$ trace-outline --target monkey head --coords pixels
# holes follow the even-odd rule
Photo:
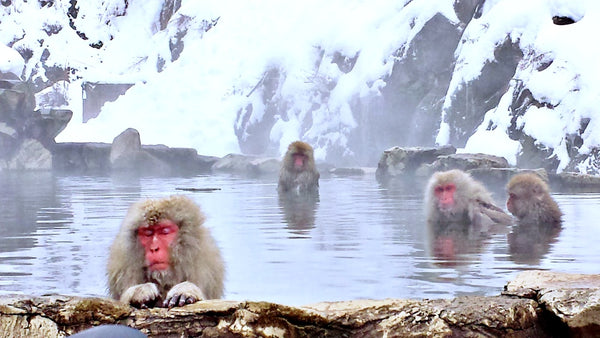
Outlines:
[[[304,142],[300,141],[295,141],[289,145],[287,153],[286,158],[288,169],[299,172],[306,170],[309,164],[310,163],[314,163],[313,156],[314,158],[314,152],[312,147],[308,144]]]

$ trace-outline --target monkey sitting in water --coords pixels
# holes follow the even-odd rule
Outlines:
[[[508,198],[507,203],[507,208],[513,215],[519,219],[519,223],[524,224],[533,224],[542,225],[550,227],[559,227],[561,223],[562,215],[558,205],[550,195],[550,190],[547,183],[538,175],[534,173],[523,173],[515,175],[511,178],[507,185]]]
[[[299,141],[295,141],[288,146],[288,150],[284,156],[281,167],[278,185],[278,190],[281,194],[290,192],[298,194],[305,194],[318,193],[320,175],[316,168],[314,158],[314,152],[312,147],[307,143]]]
[[[461,170],[455,169],[447,171],[434,173],[427,184],[425,202],[428,222],[438,226],[448,224],[462,224],[466,226],[474,225],[472,226],[485,227],[494,224],[502,224],[507,225],[513,222],[512,218],[496,205],[487,189],[479,182],[474,179],[467,173]]]
[[[537,173],[530,172],[514,175],[507,184],[508,199],[506,204],[508,209],[518,220],[517,224],[507,236],[511,259],[518,263],[538,264],[540,259],[550,250],[551,246],[557,239],[561,231],[562,213],[558,205],[551,196],[549,186]]]
[[[203,226],[205,217],[198,206],[189,198],[182,196],[172,196],[164,199],[140,201],[131,206],[112,245],[108,262],[108,275],[109,293],[113,298],[138,307],[146,307],[161,306],[166,307],[181,306],[203,300],[223,297],[224,264],[219,250],[208,229]]]

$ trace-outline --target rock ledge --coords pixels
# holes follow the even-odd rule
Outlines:
[[[539,271],[526,271],[507,284],[503,295],[488,297],[470,296],[451,299],[419,300],[388,299],[384,300],[358,300],[338,302],[325,302],[299,307],[263,302],[214,300],[201,302],[180,308],[136,309],[110,299],[63,296],[23,297],[25,296],[0,297],[0,330],[3,336],[64,337],[94,326],[105,324],[121,324],[136,328],[150,337],[179,337],[184,336],[205,337],[228,336],[250,337],[343,336],[421,336],[426,337],[475,336],[542,337],[558,336],[596,336],[600,334],[600,275],[573,275]]]

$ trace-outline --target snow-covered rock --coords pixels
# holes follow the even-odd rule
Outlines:
[[[279,158],[292,140],[302,139],[314,146],[316,159],[341,165],[376,165],[380,152],[394,146],[453,145],[461,152],[497,155],[520,167],[543,167],[550,171],[600,172],[600,113],[596,108],[600,95],[598,55],[600,51],[595,36],[600,24],[600,5],[597,1],[543,0],[448,0],[306,1],[299,3],[282,3],[276,0],[203,2],[189,0],[107,1],[100,2],[58,0],[18,2],[0,8],[0,42],[19,52],[24,62],[23,78],[34,84],[38,92],[62,80],[69,89],[63,92],[66,108],[73,110],[75,116],[56,141],[110,142],[116,133],[134,127],[144,136],[143,143],[195,148],[201,154],[217,156],[240,152]],[[104,103],[100,116],[83,123],[81,84],[85,82],[124,83],[136,84],[114,102]]]

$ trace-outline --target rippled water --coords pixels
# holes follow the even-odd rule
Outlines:
[[[156,198],[178,193],[188,195],[201,205],[207,217],[206,226],[210,228],[222,251],[227,265],[226,298],[237,300],[264,300],[293,305],[336,300],[398,298],[444,298],[462,295],[498,295],[505,284],[523,269],[541,269],[579,273],[600,273],[600,225],[600,193],[554,194],[565,215],[563,230],[553,236],[537,238],[509,235],[510,229],[502,229],[482,240],[467,241],[468,250],[453,256],[436,257],[429,248],[431,240],[423,218],[422,191],[418,184],[380,185],[372,174],[361,177],[323,177],[320,182],[320,201],[291,204],[278,198],[275,179],[244,179],[227,176],[202,176],[186,178],[121,178],[117,177],[55,176],[51,174],[0,174],[0,294],[18,293],[36,295],[53,293],[88,296],[106,296],[105,268],[108,249],[130,204],[142,198]],[[186,192],[175,189],[182,188],[221,188],[213,192]],[[502,191],[495,193],[500,204],[505,197]]]

